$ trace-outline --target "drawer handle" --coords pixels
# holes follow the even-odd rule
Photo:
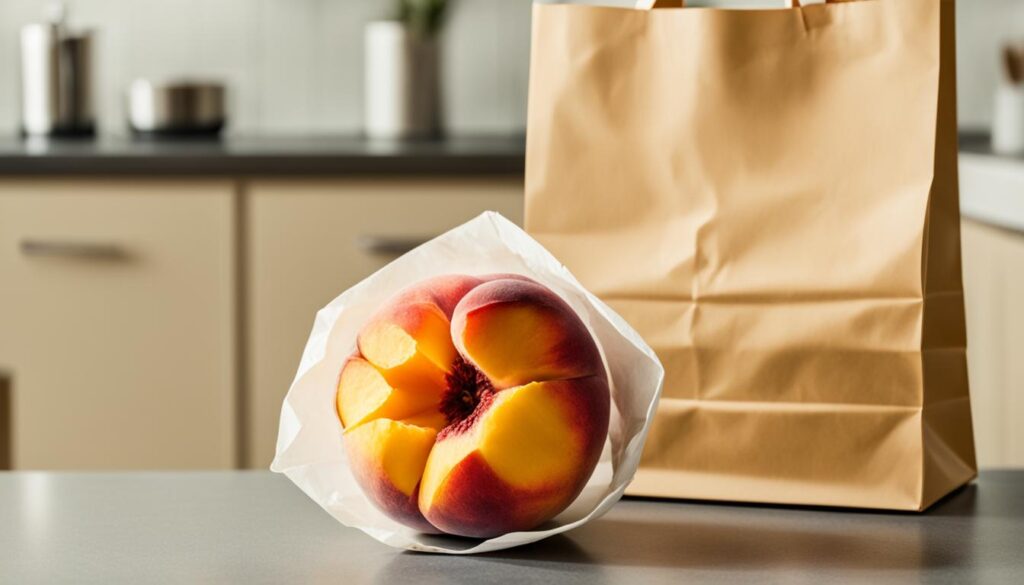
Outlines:
[[[405,238],[388,236],[372,235],[361,235],[356,238],[356,243],[359,248],[368,253],[376,255],[399,256],[427,242],[429,238]]]
[[[126,259],[128,255],[124,249],[116,244],[107,243],[25,239],[20,242],[20,250],[23,255],[31,257],[54,257],[109,261]]]

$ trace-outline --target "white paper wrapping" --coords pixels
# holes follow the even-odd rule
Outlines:
[[[276,456],[270,469],[283,473],[342,524],[359,529],[381,542],[397,548],[438,553],[467,554],[498,550],[532,542],[575,528],[604,514],[620,497],[636,472],[647,433],[661,392],[664,371],[653,351],[623,319],[582,287],[569,271],[529,235],[497,213],[488,212],[414,249],[338,296],[318,313],[295,378],[282,406]],[[581,494],[566,511],[538,529],[507,534],[486,540],[422,534],[393,521],[377,509],[363,493],[351,472],[343,444],[343,431],[335,409],[336,382],[343,362],[355,349],[356,335],[375,309],[398,290],[429,277],[450,273],[477,275],[492,273],[521,273],[545,285],[567,301],[587,325],[600,348],[609,374],[612,401],[609,436],[598,465]]]

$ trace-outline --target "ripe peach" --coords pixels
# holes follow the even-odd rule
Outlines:
[[[429,279],[400,292],[372,317],[357,339],[358,352],[344,364],[339,378],[337,406],[354,475],[368,497],[391,518],[422,531],[484,538],[535,527],[563,511],[578,495],[595,467],[607,433],[610,404],[607,377],[596,344],[575,312],[552,291],[525,276],[500,274],[480,277],[453,275]]]

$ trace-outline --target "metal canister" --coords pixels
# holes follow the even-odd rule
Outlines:
[[[27,25],[21,29],[21,125],[24,135],[73,136],[92,135],[96,129],[93,105],[92,52],[93,38],[89,31],[71,33],[59,22]]]

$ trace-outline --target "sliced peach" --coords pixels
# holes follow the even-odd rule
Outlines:
[[[364,358],[379,368],[382,374],[391,385],[401,387],[416,385],[429,385],[439,390],[445,386],[444,377],[456,355],[455,350],[448,333],[449,321],[436,306],[423,304],[403,307],[373,321],[358,338],[358,348]]]
[[[607,379],[596,343],[572,308],[552,291],[525,276],[500,274],[478,277],[453,275],[435,278],[402,291],[375,314],[357,337],[358,354],[346,362],[339,379],[337,409],[346,431],[344,438],[356,478],[370,499],[389,516],[415,529],[483,538],[534,527],[557,515],[578,496],[595,466],[607,434],[610,401]]]
[[[437,389],[445,388],[445,377],[457,355],[450,333],[450,318],[458,301],[470,290],[481,283],[481,279],[460,275],[447,275],[433,278],[399,292],[397,296],[378,311],[357,338],[357,344],[361,355],[380,369],[386,380],[393,386],[406,388],[421,385],[429,385]]]
[[[446,532],[467,536],[487,537],[533,527],[563,510],[579,493],[595,465],[607,431],[608,401],[607,385],[603,378],[589,377],[584,379],[537,382],[494,393],[480,416],[469,427],[442,430],[425,466],[419,497],[419,508],[431,524]]]
[[[348,360],[340,375],[337,396],[337,409],[343,424],[347,429],[370,419],[385,418],[400,420],[429,411],[436,412],[443,394],[443,387],[426,384],[412,384],[406,388],[396,388],[390,385],[378,369],[362,358],[354,357]],[[439,428],[431,424],[426,426]]]
[[[386,419],[377,419],[348,429],[345,433],[345,445],[357,480],[377,507],[396,520],[423,531],[432,532],[437,531],[423,517],[419,510],[417,489],[423,470],[437,434],[435,430]]]
[[[473,363],[500,388],[515,386],[533,381],[570,378],[594,375],[604,370],[597,347],[585,326],[568,304],[548,289],[532,281],[504,279],[485,283],[469,292],[456,307],[451,328],[457,349]]]

